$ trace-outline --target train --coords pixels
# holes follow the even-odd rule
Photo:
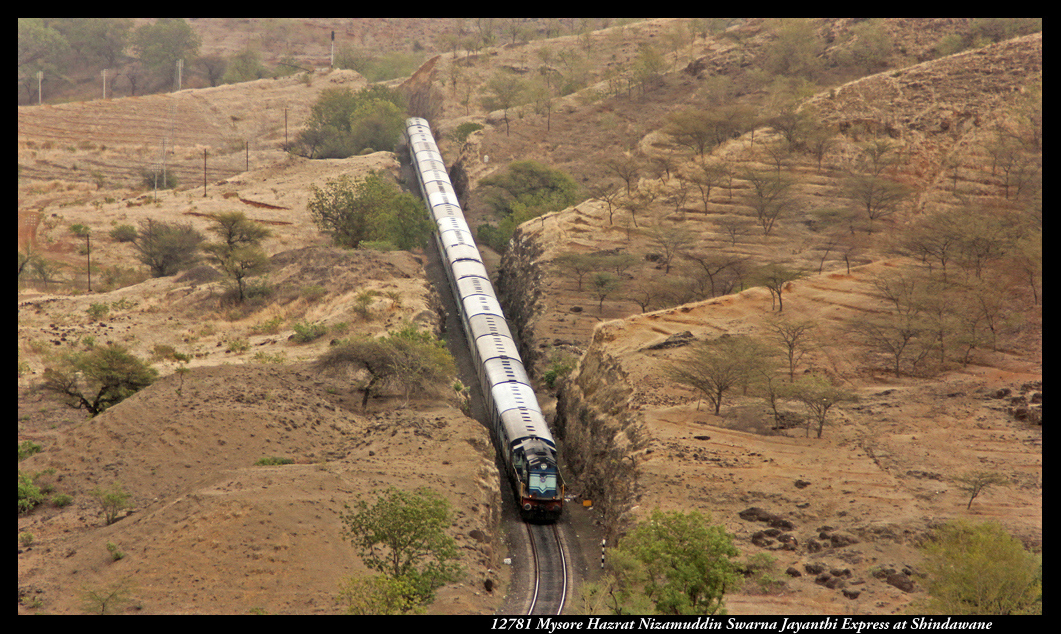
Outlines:
[[[491,432],[523,519],[529,521],[555,521],[561,517],[564,506],[565,483],[557,465],[557,449],[484,264],[462,210],[427,120],[413,117],[406,120],[404,137],[421,194],[436,228],[433,234],[455,301],[490,420]]]

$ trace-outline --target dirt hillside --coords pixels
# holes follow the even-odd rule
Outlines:
[[[415,40],[438,55],[418,78],[432,82],[443,102],[435,127],[447,160],[468,175],[467,211],[472,226],[495,221],[475,184],[520,157],[564,168],[586,187],[619,181],[603,164],[619,153],[674,170],[645,170],[632,186],[655,197],[638,215],[594,198],[523,224],[503,256],[482,248],[536,377],[565,360],[573,370],[540,396],[563,448],[572,502],[565,524],[586,579],[597,575],[595,545],[653,508],[704,510],[732,531],[743,554],[774,557],[771,571],[726,596],[735,614],[892,614],[923,595],[916,546],[933,524],[950,518],[995,519],[1037,551],[1042,542],[1042,304],[1010,273],[998,282],[1014,300],[1000,344],[930,373],[893,375],[849,326],[889,309],[875,282],[884,274],[924,264],[896,251],[894,237],[934,209],[988,206],[1016,216],[1027,212],[1026,201],[1009,197],[986,149],[998,125],[1013,123],[1015,104],[1041,86],[1042,33],[934,60],[934,45],[969,25],[966,19],[884,20],[895,46],[880,70],[861,77],[826,76],[832,87],[801,99],[836,131],[821,163],[805,152],[770,156],[783,135],[767,124],[725,142],[706,158],[742,169],[785,171],[793,176],[796,208],[769,236],[754,225],[748,182],[736,177],[702,201],[696,191],[681,199],[679,173],[697,162],[659,130],[669,112],[702,103],[706,86],[727,77],[741,101],[766,110],[775,89],[748,73],[773,40],[768,20],[743,20],[731,34],[689,38],[676,50],[663,43],[681,19],[654,19],[573,35],[452,53],[430,43],[469,24],[458,20],[343,21],[339,36],[382,47]],[[98,609],[91,592],[118,590],[113,610],[128,613],[334,613],[338,582],[363,569],[341,532],[342,505],[388,485],[433,487],[453,501],[465,576],[440,592],[432,614],[504,613],[513,575],[503,558],[522,555],[504,518],[503,494],[487,432],[449,396],[408,402],[396,394],[363,409],[349,379],[318,374],[310,365],[335,337],[382,333],[413,321],[461,342],[443,307],[430,253],[343,252],[330,246],[305,207],[313,188],[339,176],[401,171],[396,155],[385,151],[344,160],[307,161],[281,151],[323,88],[367,85],[355,71],[320,70],[285,78],[146,96],[18,108],[19,249],[32,247],[57,266],[53,278],[19,286],[19,442],[32,441],[44,450],[18,464],[53,492],[73,496],[69,506],[44,505],[19,520],[19,613],[76,613]],[[834,409],[819,440],[790,403],[787,430],[773,431],[767,406],[752,394],[733,394],[717,417],[690,391],[663,380],[665,366],[695,340],[741,334],[764,336],[777,299],[751,279],[754,268],[774,260],[806,273],[784,289],[784,315],[819,325],[799,369],[823,371],[859,398]],[[186,222],[204,231],[212,214],[235,209],[269,226],[270,271],[256,280],[266,297],[238,310],[225,300],[225,282],[205,266],[165,279],[148,279],[130,246],[109,238],[112,228],[149,219]],[[159,382],[92,420],[37,390],[44,369],[64,353],[119,342],[160,370]],[[916,192],[898,211],[872,227],[838,231],[824,212],[850,205],[841,186],[866,143],[891,142],[903,159],[891,174]],[[691,270],[681,258],[666,272],[651,227],[685,226],[696,235],[691,249],[733,257],[730,294],[671,306],[639,305],[634,289],[662,289]],[[540,67],[585,74],[584,88],[554,101],[548,115],[527,105],[504,114],[484,111],[476,91],[498,68],[529,77]],[[618,291],[599,298],[554,261],[564,253],[633,254]],[[202,23],[205,47],[235,52],[258,26],[236,19]],[[643,44],[667,50],[661,82],[646,92],[626,78]],[[975,468],[999,471],[1012,482],[977,497],[970,510],[952,478]],[[118,482],[133,496],[122,520],[107,527],[89,491]],[[815,20],[831,55],[849,45],[858,20]],[[178,175],[181,187],[155,195],[143,176],[164,166]],[[84,242],[69,231],[74,223],[91,228],[93,275],[89,293]],[[459,148],[447,134],[465,120],[485,125]],[[319,43],[302,46],[299,59],[319,69],[328,52]],[[294,326],[325,325],[328,336],[300,344]],[[325,19],[298,22],[318,36],[334,27]],[[270,456],[293,458],[293,465],[259,466],[254,462]],[[364,315],[357,300],[366,290],[379,292]]]

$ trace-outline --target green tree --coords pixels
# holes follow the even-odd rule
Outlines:
[[[24,66],[35,68],[39,68],[42,62],[60,56],[69,50],[69,44],[60,31],[42,18],[17,18],[17,66],[20,70]]]
[[[306,127],[297,137],[292,149],[295,153],[308,158],[344,158],[360,153],[366,149],[391,151],[400,137],[407,103],[401,93],[381,85],[365,87],[356,93],[348,88],[333,88],[323,90],[312,107]]]
[[[352,509],[348,504],[341,518],[345,526],[344,536],[359,549],[361,560],[370,568],[387,576],[399,586],[391,586],[388,591],[402,596],[406,601],[396,606],[400,609],[410,605],[425,605],[433,601],[436,589],[459,578],[460,568],[456,561],[458,554],[456,541],[445,532],[453,520],[449,502],[434,490],[419,488],[412,492],[390,487],[387,491],[379,494],[374,504],[360,498]]]
[[[85,409],[94,416],[151,384],[158,377],[158,372],[117,344],[109,344],[105,346],[97,346],[89,351],[64,355],[56,367],[45,368],[43,388],[66,398],[72,408]]]
[[[356,182],[345,175],[327,182],[324,188],[314,187],[308,207],[318,227],[331,235],[335,244],[347,248],[357,248],[365,241],[388,241],[402,249],[423,247],[434,228],[421,201],[411,194],[402,192],[378,173],[373,173]]]
[[[131,43],[139,58],[147,68],[162,77],[170,77],[175,71],[175,62],[183,59],[185,63],[190,65],[198,53],[202,41],[188,23],[182,18],[159,18],[156,22],[140,26],[132,33]]]
[[[413,394],[430,392],[451,385],[456,374],[455,363],[442,342],[430,333],[418,331],[415,326],[410,325],[398,331],[381,338],[362,337],[343,342],[333,347],[319,358],[316,364],[317,369],[333,372],[347,370],[368,373],[368,382],[361,388],[363,392],[362,407],[366,407],[370,398],[386,386],[395,386],[403,390],[407,402]]]
[[[563,209],[580,201],[582,193],[576,181],[565,172],[533,160],[512,161],[504,171],[484,179],[479,183],[483,187],[489,187],[486,200],[501,217],[529,208],[540,210],[539,214]]]
[[[125,491],[119,483],[115,482],[105,489],[97,486],[89,494],[99,504],[107,525],[111,525],[117,521],[119,513],[130,506],[129,501],[132,495]]]
[[[262,62],[261,55],[254,49],[245,49],[232,57],[226,64],[221,81],[226,84],[231,84],[255,80],[269,77],[271,73]]]
[[[114,68],[121,60],[125,49],[128,45],[130,35],[133,29],[133,21],[128,18],[66,18],[57,20],[57,27],[64,32],[71,47],[81,58],[95,61],[101,64],[103,68]]]
[[[199,258],[199,247],[205,238],[189,224],[167,223],[148,219],[141,222],[133,245],[141,262],[149,267],[153,277],[164,277],[172,275],[193,265]]]
[[[646,521],[641,522],[620,541],[617,551],[613,555],[625,560],[625,569],[619,573],[627,590],[627,599],[637,593],[648,599],[657,614],[672,615],[708,615],[725,613],[724,596],[728,589],[737,586],[741,578],[736,564],[730,559],[740,556],[731,536],[721,525],[712,525],[709,517],[696,512],[663,512],[657,509]]]
[[[246,278],[263,270],[268,265],[268,257],[260,246],[261,241],[270,235],[270,231],[263,225],[246,217],[243,212],[224,212],[214,215],[210,231],[219,237],[219,242],[206,244],[203,248],[213,262],[236,283],[238,302],[243,303],[246,293]]]
[[[924,559],[922,566],[927,578],[928,600],[912,606],[915,611],[939,614],[968,615],[1042,614],[1042,557],[1027,551],[1021,542],[1012,536],[1000,525],[994,522],[975,524],[963,521],[955,521],[939,526],[922,548]]]

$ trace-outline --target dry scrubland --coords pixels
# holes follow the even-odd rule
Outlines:
[[[695,160],[659,131],[667,112],[687,107],[712,75],[740,76],[740,60],[764,46],[763,23],[751,21],[743,50],[720,38],[699,39],[679,51],[660,87],[610,92],[606,71],[632,60],[641,41],[659,42],[674,21],[656,20],[592,34],[485,50],[476,57],[443,55],[431,68],[445,101],[439,137],[467,119],[489,124],[461,149],[444,140],[444,151],[469,176],[468,212],[474,226],[489,216],[474,184],[516,158],[534,158],[570,171],[587,187],[617,178],[604,165],[616,153],[673,158],[672,175],[644,173],[632,184],[656,197],[638,216],[594,198],[522,225],[504,258],[484,254],[499,266],[499,286],[537,375],[565,356],[579,362],[555,392],[541,391],[564,447],[573,501],[566,525],[574,542],[616,538],[632,520],[654,508],[703,510],[734,533],[742,553],[774,556],[773,582],[751,582],[726,598],[731,613],[897,613],[922,594],[916,546],[933,524],[950,518],[995,519],[1032,547],[1042,548],[1042,429],[1012,416],[1028,400],[1041,413],[1041,307],[1021,291],[1000,346],[977,349],[969,362],[896,377],[850,326],[888,311],[875,280],[919,263],[892,251],[897,236],[929,209],[959,208],[959,199],[1020,214],[1021,204],[1006,198],[984,148],[1021,89],[1041,81],[1041,34],[868,76],[809,97],[823,121],[842,130],[821,163],[803,152],[770,158],[779,132],[767,126],[725,142],[709,156],[738,168],[783,169],[794,177],[797,208],[767,236],[757,227],[731,233],[727,219],[752,219],[748,181],[737,178],[701,202],[697,191],[675,204],[680,172]],[[486,430],[452,403],[385,399],[362,412],[359,393],[307,366],[337,335],[384,332],[408,321],[446,328],[429,276],[431,254],[338,252],[315,229],[305,205],[311,188],[339,175],[400,170],[394,155],[382,152],[346,160],[308,161],[283,154],[284,113],[293,132],[324,87],[365,85],[356,72],[319,71],[310,75],[170,94],[19,109],[19,240],[68,265],[65,282],[19,289],[19,438],[45,447],[19,469],[55,472],[45,478],[74,501],[64,508],[43,507],[19,519],[19,532],[35,536],[19,553],[19,612],[78,612],[86,589],[127,590],[127,611],[332,613],[337,580],[361,567],[337,520],[344,502],[389,483],[432,486],[454,501],[466,580],[441,592],[433,613],[491,613],[502,605],[511,548],[501,527],[502,492]],[[813,343],[798,369],[823,371],[859,397],[834,408],[820,440],[800,426],[773,433],[763,400],[734,391],[716,416],[688,390],[664,379],[665,364],[688,348],[656,344],[743,334],[763,336],[777,305],[768,290],[741,282],[732,294],[642,313],[631,289],[686,274],[683,259],[665,276],[650,227],[685,226],[695,234],[694,251],[724,254],[752,265],[779,263],[812,273],[783,288],[784,316],[815,322]],[[221,283],[204,270],[139,283],[132,250],[103,237],[113,226],[147,219],[180,219],[204,229],[211,213],[239,210],[271,227],[270,299],[239,311],[223,303]],[[159,382],[91,421],[34,390],[43,369],[59,352],[82,348],[87,339],[120,342],[161,369]],[[547,47],[586,51],[598,96],[585,91],[556,101],[549,120],[527,107],[504,118],[463,102],[459,87],[480,85],[498,68],[530,69]],[[903,159],[895,174],[916,194],[853,245],[830,244],[812,211],[846,204],[840,185],[865,143],[887,139]],[[632,253],[638,262],[623,272],[621,289],[600,300],[554,261],[559,254],[601,251]],[[185,188],[158,197],[137,188],[140,171],[158,160],[162,135]],[[915,58],[956,25],[954,21],[892,21],[887,26]],[[129,517],[106,527],[87,492],[118,480],[133,496]],[[1013,482],[977,497],[970,510],[952,478],[976,467],[999,471]],[[76,222],[93,228],[94,293],[84,295],[84,257],[68,228]],[[305,345],[292,339],[294,323],[328,325],[330,335]],[[381,291],[367,316],[358,313],[357,296],[367,290]],[[424,24],[388,21],[385,27],[412,37]],[[254,466],[259,457],[291,456],[295,465]],[[176,373],[172,350],[190,355],[189,373]],[[104,319],[89,318],[87,309],[102,302],[111,307]],[[201,186],[203,150],[209,154],[206,197]],[[115,562],[106,544],[116,544],[126,556]],[[826,28],[841,34],[850,24],[834,20]]]

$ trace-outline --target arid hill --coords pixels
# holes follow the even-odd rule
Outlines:
[[[450,51],[440,35],[470,24],[457,20],[345,20],[339,37],[406,50],[394,43],[416,40],[433,56],[415,79],[433,87],[439,108],[434,127],[449,163],[469,181],[465,201],[470,223],[496,222],[477,184],[518,158],[534,158],[574,175],[586,187],[586,201],[521,225],[504,255],[482,250],[562,443],[571,499],[565,524],[580,574],[592,580],[602,536],[611,542],[651,509],[700,509],[728,527],[745,557],[774,563],[726,598],[731,614],[898,614],[924,594],[917,545],[938,521],[996,519],[1033,549],[1042,550],[1041,184],[1019,192],[1011,174],[998,168],[1000,130],[1025,131],[1038,94],[1041,133],[1042,33],[939,58],[936,46],[945,37],[966,32],[968,19],[880,21],[893,46],[871,68],[855,68],[846,51],[858,49],[859,20],[819,19],[812,22],[829,60],[806,91],[803,82],[772,82],[753,72],[769,60],[777,26],[769,20],[741,20],[724,33],[675,37],[683,18],[610,24],[609,29]],[[487,614],[501,611],[524,552],[506,527],[504,495],[486,429],[447,394],[407,403],[399,393],[361,408],[357,380],[315,373],[311,364],[334,337],[380,334],[412,321],[442,333],[457,353],[461,344],[430,253],[341,252],[314,226],[306,205],[313,186],[377,170],[400,176],[399,158],[388,151],[337,161],[308,161],[282,152],[322,89],[367,85],[355,71],[323,70],[328,51],[306,43],[299,59],[319,70],[277,79],[158,95],[18,108],[19,249],[32,247],[57,266],[51,279],[19,285],[19,438],[41,444],[42,451],[18,464],[73,501],[19,516],[19,613],[76,613],[100,608],[84,601],[91,591],[118,590],[121,613],[335,613],[338,581],[363,570],[337,516],[345,504],[390,484],[438,489],[458,510],[452,533],[462,549],[463,581],[442,589],[432,614]],[[899,377],[856,327],[891,311],[881,280],[927,270],[930,260],[904,246],[909,232],[937,212],[984,209],[1021,223],[1039,214],[1039,276],[1028,283],[1011,253],[974,270],[968,261],[948,263],[950,280],[975,281],[983,274],[1002,300],[996,339],[973,346],[966,357],[904,365]],[[858,398],[831,409],[821,439],[796,401],[782,403],[783,429],[773,430],[773,413],[753,388],[729,392],[717,417],[697,393],[666,379],[666,368],[695,342],[727,335],[769,338],[771,319],[808,320],[816,326],[797,372],[824,374]],[[204,231],[214,213],[239,210],[270,228],[270,271],[256,280],[270,291],[264,299],[238,309],[215,270],[199,267],[170,278],[147,279],[129,246],[109,238],[109,231],[141,220],[181,220]],[[147,389],[92,420],[37,390],[43,370],[64,353],[109,341],[124,344],[162,372]],[[719,91],[763,116],[705,154],[703,161],[728,166],[731,176],[704,198],[688,177],[702,160],[665,132],[669,113],[706,107]],[[852,222],[850,176],[862,168],[867,146],[887,144],[887,178],[906,185],[909,195],[870,224]],[[524,106],[486,113],[480,101],[482,86],[499,70],[526,78],[578,76],[578,88],[544,107]],[[750,173],[784,173],[793,182],[791,208],[767,233],[757,221]],[[795,104],[828,131],[828,152],[786,145],[778,104]],[[202,21],[204,49],[233,53],[256,32],[255,20]],[[563,254],[633,256],[594,292],[594,270],[579,283]],[[118,482],[131,494],[132,508],[107,527],[89,491]],[[1003,473],[1011,484],[986,491],[969,507],[954,478],[975,468]],[[768,263],[800,271],[782,286],[783,312],[756,274]],[[666,63],[650,82],[633,75],[643,45],[652,44]],[[693,237],[668,264],[661,229],[682,227]],[[175,170],[182,185],[158,192],[146,187],[144,171]],[[716,280],[697,275],[694,255],[723,257],[724,271]],[[620,156],[637,159],[641,172],[628,185],[606,163]],[[69,232],[73,223],[92,229],[92,291],[88,292],[84,241]],[[301,343],[295,324],[323,324],[328,336]],[[459,147],[449,136],[463,122],[486,126]],[[299,24],[322,36],[334,27],[323,18]],[[255,465],[261,457],[292,457],[286,466]],[[366,315],[357,297],[376,290]],[[278,60],[296,38],[268,53]],[[556,390],[541,379],[556,370]]]

